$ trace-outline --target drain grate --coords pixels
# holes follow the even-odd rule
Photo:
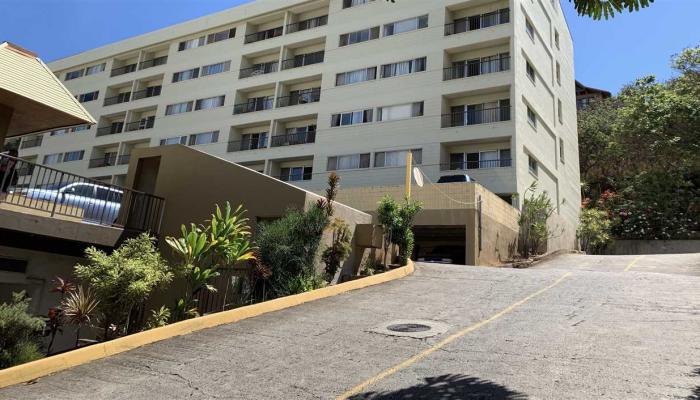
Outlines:
[[[424,332],[432,329],[430,326],[422,324],[412,323],[404,323],[402,324],[396,324],[387,326],[386,329],[395,332],[407,333]]]

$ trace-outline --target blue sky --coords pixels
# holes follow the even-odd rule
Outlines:
[[[245,3],[250,0],[0,0],[0,5],[4,9],[0,31],[0,40],[8,40],[37,52],[46,62],[136,35]],[[609,21],[594,21],[576,15],[568,0],[563,0],[563,5],[575,43],[576,75],[584,84],[616,92],[625,84],[650,73],[663,80],[673,75],[669,65],[670,56],[684,48],[700,44],[700,0],[658,0],[649,8],[633,14],[620,15]]]

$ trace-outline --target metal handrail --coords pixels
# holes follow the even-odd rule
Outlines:
[[[111,70],[110,77],[112,77],[117,76],[136,71],[137,63],[132,63],[134,64],[131,64],[120,67],[115,68]]]
[[[316,52],[300,55],[304,57],[300,61],[296,58],[286,59],[282,61],[282,70],[292,69],[295,68],[321,63],[324,61],[325,56],[325,52],[324,50]]]
[[[274,96],[269,96],[262,98],[256,98],[244,103],[235,104],[233,112],[234,115],[239,114],[272,109],[274,102]]]
[[[20,149],[24,149],[29,148],[41,146],[41,145],[43,141],[43,136],[38,136],[36,137],[31,139],[27,139],[20,142]]]
[[[294,95],[279,97],[277,99],[277,107],[284,107],[305,104],[315,103],[320,101],[321,92],[321,88],[314,88],[314,89]]]
[[[263,137],[256,140],[249,139],[247,140],[233,141],[229,141],[227,147],[227,152],[233,152],[242,151],[255,150],[267,148],[267,137]]]
[[[122,133],[124,128],[123,124],[118,128],[120,129],[115,129],[115,127],[111,125],[103,127],[97,128],[96,132],[96,136],[102,136]]]
[[[155,118],[149,118],[144,122],[140,120],[128,123],[125,126],[125,131],[127,132],[139,130],[150,129],[154,127]]]
[[[504,9],[488,13],[472,16],[460,21],[446,24],[445,25],[444,35],[447,36],[479,29],[486,27],[508,23],[510,22],[510,9]],[[479,17],[479,27],[474,29],[471,28],[470,23],[470,18],[475,18]]]
[[[499,107],[480,110],[466,110],[463,112],[455,112],[442,115],[442,127],[454,127],[498,122],[511,120],[510,114],[511,106],[503,106]]]
[[[283,35],[283,26],[277,27],[258,32],[245,35],[244,43],[247,44],[270,39]]]
[[[444,68],[443,80],[452,80],[498,72],[506,71],[510,69],[510,56],[503,56],[492,60],[480,61],[477,63],[466,63],[462,65]]]
[[[278,61],[273,61],[271,62],[263,63],[255,66],[242,69],[239,72],[239,79],[245,78],[277,72],[278,70]]]
[[[90,159],[88,164],[88,168],[98,168],[103,167],[112,166],[116,165],[117,157],[116,155],[111,155],[108,157],[104,157],[100,158]]]
[[[163,85],[158,85],[156,86],[148,87],[145,89],[133,92],[131,97],[133,101],[138,100],[144,98],[159,96],[161,94],[162,86]],[[148,94],[149,90],[151,90],[151,94],[150,95]]]
[[[157,66],[166,64],[167,62],[168,56],[166,55],[143,61],[139,63],[139,70],[141,70]]]
[[[159,233],[165,201],[162,197],[99,181],[6,155],[0,153],[0,163],[4,172],[0,173],[0,187],[8,187],[6,195],[0,198],[0,202],[30,209],[46,214],[51,217],[59,215],[79,219],[84,222],[106,226],[112,226],[139,232]],[[20,171],[31,171],[31,175],[23,177],[23,185],[17,185]],[[94,189],[93,195],[89,195],[83,191]]]
[[[287,26],[286,33],[292,33],[306,30],[322,26],[327,25],[328,21],[328,15],[324,15],[326,16],[322,16],[308,19],[289,24]]]
[[[273,136],[272,135],[271,142],[271,147],[278,147],[295,145],[313,143],[315,142],[316,131],[307,131],[305,132]]]
[[[441,171],[454,170],[467,170],[478,169],[501,168],[506,168],[512,166],[512,159],[507,159],[486,160],[476,161],[471,161],[455,162],[443,163],[440,165]]]
[[[123,103],[130,101],[131,93],[129,92],[126,92],[122,93],[118,94],[120,95],[105,98],[104,101],[103,106],[107,106],[116,104]]]

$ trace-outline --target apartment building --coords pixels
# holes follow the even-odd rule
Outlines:
[[[382,0],[261,0],[52,62],[50,68],[98,121],[95,126],[81,126],[25,137],[20,144],[20,157],[112,183],[123,184],[132,149],[182,143],[310,190],[322,190],[329,171],[337,171],[345,187],[401,184],[407,150],[429,180],[436,182],[442,175],[467,174],[504,199],[522,192],[534,182],[551,196],[570,234],[577,218],[580,198],[572,40],[558,0],[401,0],[393,3]],[[191,166],[205,180],[208,173]]]

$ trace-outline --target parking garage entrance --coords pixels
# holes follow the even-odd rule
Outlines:
[[[466,254],[466,227],[462,225],[415,225],[413,229],[415,240],[413,259],[422,262],[436,262],[450,264],[465,264]]]

